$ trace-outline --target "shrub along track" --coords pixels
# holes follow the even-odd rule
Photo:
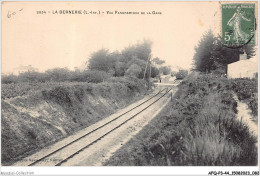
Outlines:
[[[165,88],[156,94],[145,101],[113,119],[103,124],[89,132],[74,140],[56,150],[55,150],[48,154],[38,159],[33,161],[29,166],[41,165],[45,165],[47,160],[49,166],[49,164],[53,165],[58,166],[65,162],[93,144],[100,140],[105,136],[116,130],[127,122],[134,118],[139,114],[154,104],[171,91],[171,89]],[[98,135],[99,137],[93,139],[88,140],[89,135],[99,134]],[[88,144],[84,143],[84,145],[80,144],[82,140],[91,141],[93,142],[88,142]],[[133,110],[135,110],[138,112],[133,115],[131,114]],[[102,132],[103,128],[107,128],[103,134]],[[60,155],[64,155],[61,157],[56,157]]]
[[[250,166],[257,165],[257,149],[255,146],[256,141],[255,137],[251,135],[249,130],[237,117],[237,109],[236,102],[232,96],[232,89],[230,81],[228,79],[209,74],[200,74],[192,73],[180,84],[172,102],[167,105],[165,109],[146,126],[125,145],[115,152],[112,157],[102,163],[103,165],[116,166],[165,166],[169,165],[182,166]]]
[[[48,149],[52,146],[59,147],[62,145],[61,141],[70,141],[83,134],[87,127],[96,127],[113,114],[119,115],[121,110],[128,106],[137,101],[140,103],[144,96],[145,90],[145,81],[136,78],[122,77],[113,78],[101,83],[95,84],[83,82],[68,82],[53,84],[46,83],[46,86],[41,87],[35,91],[35,88],[27,90],[28,86],[27,84],[25,94],[14,94],[13,98],[2,100],[2,109],[1,113],[2,127],[2,155],[1,159],[3,165],[12,165],[16,162],[21,160],[25,163],[26,158],[37,153],[48,154]],[[15,84],[15,88],[24,87],[20,84]],[[9,89],[9,93],[13,93],[12,89]],[[27,161],[28,164],[33,161]],[[29,86],[34,87],[31,84]]]

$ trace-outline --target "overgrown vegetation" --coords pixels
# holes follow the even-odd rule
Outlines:
[[[148,40],[144,40],[143,42],[132,45],[125,48],[120,52],[116,51],[114,52],[110,52],[106,49],[101,49],[93,53],[92,54],[86,63],[89,69],[83,70],[78,70],[72,71],[66,68],[56,68],[48,70],[42,73],[35,71],[31,71],[23,72],[18,75],[2,75],[2,84],[27,83],[35,83],[58,82],[78,82],[99,83],[104,81],[111,77],[117,77],[126,76],[135,77],[140,79],[144,78],[148,79],[149,77],[156,78],[159,74],[159,69],[164,74],[170,73],[170,67],[162,66],[158,69],[156,66],[150,65],[149,59],[158,65],[157,66],[165,62],[157,57],[153,59],[151,59],[151,47],[152,43]]]
[[[237,95],[238,95],[238,99],[246,102],[251,110],[254,117],[257,118],[258,112],[258,80],[256,79],[241,78],[239,79],[233,79],[232,82],[232,88]]]
[[[2,99],[1,124],[2,164],[9,164],[59,140],[104,118],[113,113],[119,108],[121,108],[143,97],[148,88],[151,83],[147,81],[149,77],[155,77],[160,73],[156,67],[146,67],[147,61],[151,55],[151,43],[147,41],[127,47],[121,52],[111,52],[103,49],[93,53],[88,61],[88,69],[80,71],[79,70],[71,71],[66,68],[56,68],[48,70],[43,73],[32,71],[24,72],[17,75],[6,75],[2,76]]]
[[[151,41],[145,40],[141,43],[138,43],[134,45],[129,46],[125,48],[120,52],[117,51],[115,52],[110,53],[109,50],[103,49],[93,53],[91,56],[88,61],[88,68],[91,70],[96,70],[103,71],[108,73],[112,76],[119,76],[128,75],[133,76],[139,78],[143,78],[145,70],[146,70],[145,78],[152,77],[156,77],[159,73],[158,69],[155,66],[147,67],[147,62],[151,57],[151,45],[152,45]],[[157,60],[161,61],[158,57]],[[151,72],[151,75],[148,74]]]
[[[218,165],[233,166],[237,165],[241,166],[252,165],[257,165],[257,156],[256,139],[250,133],[248,127],[244,125],[236,119],[236,103],[232,96],[232,85],[229,80],[213,75],[193,73],[179,85],[178,91],[175,95],[175,101],[171,102],[162,113],[158,116],[135,137],[115,153],[105,165],[122,165],[126,166],[133,165],[137,166],[144,165],[176,165],[185,166],[190,165],[194,166],[207,165],[213,166]]]
[[[10,75],[2,76],[2,84],[6,84],[25,83],[37,83],[56,82],[82,82],[97,83],[102,82],[112,76],[103,71],[94,70],[76,71],[71,71],[65,68],[54,68],[56,69],[47,70],[47,71],[43,73],[37,72],[25,72],[18,75]]]
[[[183,79],[188,75],[188,71],[184,70],[180,70],[175,74],[177,80],[178,79]]]
[[[84,70],[78,70],[72,71],[66,68],[58,68],[50,69],[42,73],[41,72],[33,71],[22,72],[18,75],[2,75],[2,84],[27,83],[35,83],[58,82],[78,82],[99,83],[104,81],[111,77],[119,77],[126,76],[135,77],[141,79],[145,78],[147,81],[150,77],[153,78],[158,77],[160,72],[165,75],[169,74],[171,72],[171,68],[167,66],[160,65],[166,62],[158,58],[151,58],[151,49],[152,41],[144,40],[143,42],[128,46],[121,51],[110,52],[106,49],[101,49],[97,51],[92,53],[88,60],[85,64],[88,68]]]
[[[231,48],[225,47],[222,45],[221,38],[220,36],[216,37],[210,29],[209,31],[204,34],[198,44],[195,48],[195,53],[193,59],[194,69],[201,72],[217,72],[223,74],[225,74],[227,65],[228,64],[235,62],[239,60],[239,54],[243,54],[243,49],[247,55],[248,59],[255,55],[255,50],[254,46],[248,45],[246,45],[242,48]]]
[[[102,49],[93,53],[86,64],[88,64],[88,69],[83,71],[78,70],[72,71],[66,68],[56,68],[48,70],[42,73],[34,71],[23,72],[18,75],[2,75],[2,99],[15,98],[13,97],[27,95],[36,91],[43,90],[47,88],[55,87],[57,85],[75,84],[76,82],[93,83],[99,83],[104,82],[114,77],[121,79],[120,77],[132,77],[142,79],[144,78],[144,72],[146,80],[150,77],[157,77],[159,74],[159,69],[153,66],[147,66],[147,61],[151,56],[151,41],[144,41],[127,47],[120,52],[114,52],[110,53],[109,50]],[[155,61],[160,64],[164,62],[157,57]]]
[[[85,83],[67,83],[45,84],[43,88],[40,84],[40,89],[36,91],[38,85],[34,85],[32,89],[28,88],[27,96],[19,97],[5,101],[2,100],[1,123],[2,121],[1,132],[1,145],[2,153],[1,158],[2,164],[7,165],[55,142],[102,119],[115,112],[118,108],[122,108],[131,103],[143,97],[145,89],[145,81],[140,79],[127,77],[122,77],[118,78],[111,78],[103,82],[95,84]]]

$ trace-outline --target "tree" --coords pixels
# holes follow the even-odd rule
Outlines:
[[[152,58],[152,62],[153,62],[157,65],[161,65],[165,63],[165,61],[160,59],[157,57],[153,59]]]
[[[53,68],[55,69],[50,69],[45,72],[49,80],[53,81],[57,81],[57,82],[61,81],[65,81],[69,79],[69,75],[70,75],[68,68]]]
[[[119,76],[130,75],[135,76],[139,78],[143,78],[144,73],[147,62],[151,57],[151,48],[152,42],[148,40],[144,40],[143,42],[135,44],[125,48],[122,52],[115,52],[111,53],[106,49],[102,49],[92,54],[88,61],[88,68],[91,70],[96,70],[103,71],[110,75],[111,76]],[[157,69],[155,67],[151,66],[151,77],[155,77],[159,74]],[[148,66],[145,76],[147,79],[150,75],[150,66]],[[160,64],[164,63],[164,61],[159,59],[160,58],[155,58],[155,62],[159,63]]]
[[[151,74],[155,77],[159,75],[159,73],[161,73],[165,75],[166,75],[170,74],[171,70],[171,68],[166,66],[164,66],[162,65],[166,62],[165,61],[160,59],[161,58],[155,57],[157,58],[152,59],[153,66],[154,64],[155,66],[158,71],[159,72],[155,71],[155,75],[153,74]],[[153,68],[152,71],[153,73]]]
[[[88,62],[88,68],[91,70],[96,70],[108,72],[108,71],[112,72],[109,70],[115,70],[115,66],[117,59],[117,58],[119,54],[117,53],[108,53],[110,52],[106,49],[102,49],[98,51],[93,53],[89,59]]]
[[[131,67],[130,66],[134,64],[139,65],[143,70],[145,68],[146,64],[147,63],[143,60],[136,58],[138,57],[133,57],[126,65],[127,68]]]
[[[171,68],[168,66],[163,66],[159,68],[159,70],[163,75],[167,75],[171,73]]]
[[[222,45],[220,37],[215,37],[211,30],[210,30],[204,34],[198,44],[195,48],[195,53],[193,59],[193,63],[195,70],[197,70],[203,72],[210,72],[213,70],[219,69],[219,67],[221,67],[226,70],[227,64],[229,64],[235,62],[239,60],[239,55],[245,51],[247,55],[248,59],[255,55],[255,51],[254,47],[247,45],[241,48],[232,48],[225,46]]]
[[[115,67],[115,76],[119,77],[120,76],[124,76],[125,72],[127,68],[125,63],[123,62],[117,61]]]
[[[207,33],[203,35],[201,40],[200,40],[198,45],[195,48],[195,54],[193,58],[194,62],[195,69],[202,72],[205,72],[211,69],[212,64],[213,66],[213,61],[211,55],[212,50],[213,52],[213,44],[215,40],[215,38],[212,32],[213,31],[208,31]]]
[[[16,83],[20,80],[18,80],[18,76],[12,74],[8,75],[3,75],[2,73],[2,84],[7,84]]]
[[[159,69],[155,67],[151,67],[151,77],[154,78],[158,76],[159,74]]]
[[[135,45],[130,46],[126,48],[122,51],[122,55],[128,60],[126,61],[129,61],[134,58],[137,58],[141,60],[147,61],[147,60],[151,55],[151,50],[152,42],[148,40],[144,40],[142,43],[138,43]]]
[[[178,79],[183,79],[188,75],[188,71],[184,70],[180,70],[175,74],[177,80]]]
[[[130,66],[127,70],[125,74],[125,75],[134,77],[139,78],[140,78],[142,71],[141,67],[139,65],[135,64],[134,64]]]

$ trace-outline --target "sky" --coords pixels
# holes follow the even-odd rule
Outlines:
[[[203,34],[210,29],[216,34],[220,33],[220,4],[217,2],[4,2],[2,5],[2,73],[11,73],[13,70],[21,65],[31,65],[42,71],[56,67],[66,67],[70,69],[80,66],[87,61],[92,53],[102,48],[109,49],[110,52],[119,51],[128,46],[147,39],[153,41],[152,50],[152,56],[165,60],[167,65],[178,66],[187,69],[192,67],[192,60],[194,53],[194,48]],[[100,11],[102,14],[53,14],[57,11],[62,10]],[[150,12],[154,11],[162,13],[160,14],[131,15],[125,14],[107,14],[107,11],[116,12],[114,11],[124,12],[128,11],[141,12]],[[47,14],[37,14],[37,11],[45,11]]]

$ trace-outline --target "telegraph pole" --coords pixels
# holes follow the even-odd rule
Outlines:
[[[152,62],[150,57],[149,64],[150,68],[149,66],[150,70],[149,71],[148,84],[148,91],[150,88],[151,80],[150,82],[151,76],[151,66]]]
[[[148,91],[150,87],[150,83],[151,69],[151,55],[149,55],[147,59],[146,65],[143,78],[144,81],[147,69],[149,63],[150,65],[149,64],[150,69],[150,73],[148,77]]]
[[[143,79],[145,79],[145,76],[148,64],[149,61],[151,56],[149,55],[147,59],[146,65],[144,73]]]

